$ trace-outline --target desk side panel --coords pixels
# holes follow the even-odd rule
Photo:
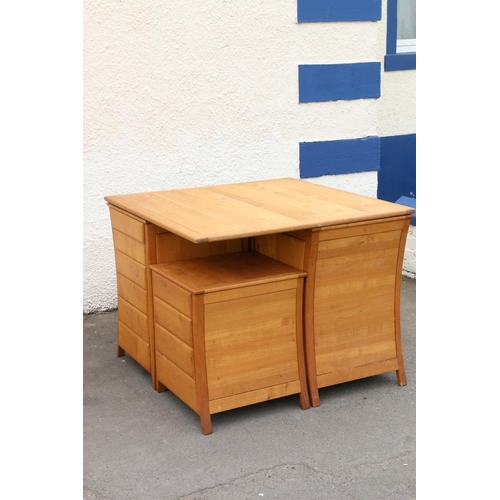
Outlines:
[[[112,226],[115,258],[118,301],[118,342],[119,350],[123,350],[138,362],[150,373],[154,373],[154,364],[151,356],[152,342],[151,305],[149,267],[151,259],[151,224],[110,205],[110,217]]]
[[[205,343],[209,399],[214,400],[288,383],[299,380],[297,356],[296,293],[297,280],[294,289],[239,298],[225,301],[205,304]],[[300,383],[297,387],[299,393]]]
[[[328,229],[321,232],[317,256],[314,302],[314,333],[316,368],[319,386],[329,385],[328,381],[340,382],[374,374],[371,370],[359,368],[369,366],[379,364],[379,373],[394,369],[397,356],[396,343],[396,333],[395,296],[398,289],[400,240],[407,221],[404,219],[390,222],[357,224],[350,228]]]

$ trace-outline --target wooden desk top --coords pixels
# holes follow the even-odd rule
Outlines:
[[[195,243],[223,240],[335,225],[412,214],[414,209],[404,206],[315,184],[307,181],[290,178],[278,179],[202,187],[109,196],[104,197],[108,203],[176,234]]]

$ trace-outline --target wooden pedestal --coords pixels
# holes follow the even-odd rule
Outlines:
[[[157,391],[169,389],[200,416],[202,432],[206,434],[212,433],[211,414],[293,394],[300,394],[300,406],[304,409],[310,407],[307,388],[303,344],[302,324],[303,272],[256,252],[243,252],[197,259],[186,260],[151,266],[153,286]]]
[[[311,406],[320,406],[319,388],[387,372],[396,371],[398,385],[407,385],[402,350],[400,326],[400,292],[404,251],[408,228],[411,216],[401,216],[274,235],[256,237],[256,249],[269,256],[287,263],[307,272],[304,300],[304,329],[307,377]]]
[[[153,387],[157,388],[155,364],[155,343],[153,321],[153,306],[150,264],[163,263],[184,259],[237,252],[248,249],[248,238],[244,238],[199,244],[195,244],[154,224],[123,210],[110,206],[110,215],[113,233],[118,299],[118,321],[117,356],[129,355],[151,374]]]

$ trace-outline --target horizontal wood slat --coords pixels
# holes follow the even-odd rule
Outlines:
[[[320,242],[318,248],[318,260],[335,259],[340,261],[342,258],[347,257],[353,259],[364,259],[366,255],[370,260],[378,259],[381,254],[391,254],[390,250],[399,251],[400,231],[392,231],[390,232],[375,233],[359,236],[346,237],[341,239],[332,239]],[[334,268],[332,272],[338,272]]]
[[[146,264],[146,249],[144,244],[129,236],[113,228],[113,235],[115,250],[118,250],[132,259],[144,265]]]
[[[234,395],[223,398],[212,400],[209,403],[210,413],[213,414],[240,407],[262,402],[294,394],[301,393],[300,381],[296,380],[291,382],[270,387],[263,388],[248,392]]]
[[[117,210],[110,206],[110,216],[113,228],[133,238],[141,243],[145,243],[145,239],[144,224],[135,218],[129,216],[121,211]]]
[[[144,289],[147,289],[147,281],[146,266],[143,265],[124,254],[119,251],[115,251],[115,256],[116,266],[117,272],[123,275]]]
[[[351,335],[351,342],[331,341],[330,343],[328,335],[323,337],[321,342],[317,342],[316,347],[316,363],[318,375],[344,369],[354,368],[361,365],[374,363],[382,360],[391,359],[396,357],[396,350],[393,332],[389,331],[378,336],[374,335],[363,335],[357,330],[355,336]],[[365,337],[365,343],[363,343],[363,337]]]
[[[154,321],[177,337],[183,342],[193,348],[192,320],[176,309],[170,306],[157,297],[155,295],[154,300]]]
[[[148,315],[148,310],[147,291],[130,280],[121,274],[117,272],[117,287],[118,295],[124,299],[135,307],[144,314]]]
[[[318,387],[320,388],[359,379],[377,375],[397,370],[398,368],[398,359],[390,359],[379,362],[350,368],[346,370],[341,370],[317,376]]]
[[[161,326],[157,323],[155,323],[155,341],[156,350],[162,354],[174,364],[181,369],[187,374],[194,379],[194,366],[193,349],[183,342],[177,337]]]
[[[204,300],[204,304],[209,304],[243,298],[288,290],[294,290],[297,285],[296,277],[295,279],[279,281],[256,285],[215,292],[205,295]]]
[[[398,231],[399,235],[405,224],[406,217],[399,218],[395,218],[385,222],[380,222],[367,224],[365,223],[357,223],[342,227],[321,228],[319,236],[319,241],[322,241],[371,234],[386,232]]]
[[[159,298],[163,301],[189,318],[192,317],[191,294],[185,289],[153,271],[152,276],[153,288],[155,296]]]
[[[198,402],[197,404],[195,381],[163,355],[157,351],[156,354],[156,361],[157,377],[159,381],[194,411],[199,414]]]
[[[124,323],[127,327],[149,344],[150,340],[149,336],[148,321],[148,317],[120,296],[118,298],[118,308],[120,312],[120,321]]]
[[[150,346],[141,337],[136,334],[120,321],[118,323],[118,345],[146,370],[151,373]]]

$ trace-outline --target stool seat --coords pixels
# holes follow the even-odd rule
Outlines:
[[[194,294],[208,293],[281,280],[306,276],[306,273],[257,252],[240,252],[236,253],[185,260],[150,266],[153,270]]]
[[[303,281],[306,273],[254,251],[235,253],[152,265],[155,347],[158,392],[169,389],[200,416],[202,433],[212,433],[211,414],[293,394],[299,394],[300,407],[309,408],[304,355],[302,321]]]

